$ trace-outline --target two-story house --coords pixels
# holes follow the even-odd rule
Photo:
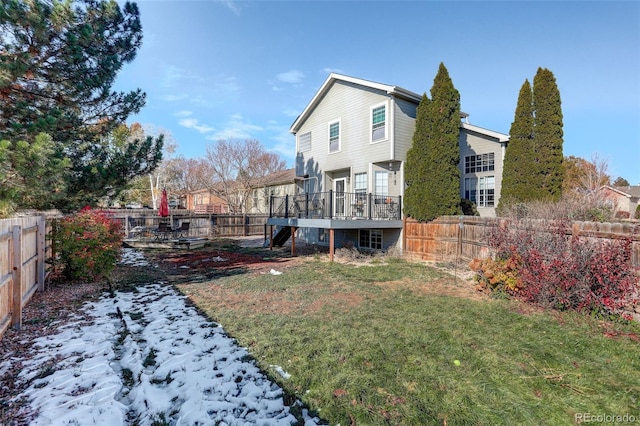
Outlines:
[[[415,125],[416,111],[422,96],[399,87],[333,73],[327,79],[292,125],[289,131],[296,136],[296,166],[297,191],[285,197],[272,197],[268,224],[295,230],[298,237],[310,242],[329,244],[330,248],[352,244],[358,248],[378,250],[400,245],[402,229],[402,198],[404,191],[406,152],[411,148]],[[464,113],[460,128],[461,168],[461,197],[470,199],[476,203],[481,214],[491,215],[499,197],[503,156],[508,136],[469,124]]]

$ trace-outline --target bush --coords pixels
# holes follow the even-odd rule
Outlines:
[[[119,223],[111,219],[104,212],[96,211],[86,208],[77,214],[66,217],[58,222],[55,232],[55,245],[59,263],[66,278],[73,280],[83,279],[94,280],[99,280],[108,276],[114,269],[118,260],[123,237],[121,232]]]
[[[566,221],[586,221],[607,222],[612,220],[614,216],[614,212],[611,206],[607,203],[606,199],[600,198],[587,198],[565,197],[557,202],[534,201],[526,203],[508,204],[501,202],[496,211],[501,217],[513,219],[544,219]]]
[[[477,211],[476,204],[470,200],[466,199],[461,199],[460,206],[460,211],[461,209],[463,215],[468,216],[479,216],[479,212]]]
[[[501,290],[534,304],[553,309],[583,311],[619,315],[624,307],[638,303],[637,295],[638,281],[631,270],[631,241],[627,239],[602,241],[577,237],[568,237],[567,226],[561,222],[548,222],[543,225],[522,221],[513,221],[504,226],[494,227],[489,232],[489,245],[495,251],[492,259],[472,262],[471,266],[477,273],[477,279],[481,287],[494,291]]]
[[[636,208],[634,216],[635,219],[640,219],[640,206],[639,204]]]

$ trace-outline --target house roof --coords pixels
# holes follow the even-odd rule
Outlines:
[[[478,133],[497,139],[498,142],[508,142],[510,137],[509,135],[494,131],[483,128],[478,126],[463,122],[461,125],[462,128],[473,132]]]
[[[419,103],[422,98],[422,96],[398,86],[379,83],[363,79],[357,78],[335,73],[331,73],[303,111],[296,119],[290,128],[289,133],[296,134],[302,124],[308,117],[336,81],[341,81],[383,91],[390,95],[409,100]]]
[[[289,169],[273,173],[262,178],[261,178],[256,186],[259,187],[263,187],[279,185],[284,184],[294,183],[295,175],[295,168]]]
[[[613,191],[623,196],[630,198],[640,198],[640,186],[615,186],[605,185],[601,188],[605,188]]]

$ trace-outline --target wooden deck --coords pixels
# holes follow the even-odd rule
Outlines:
[[[204,247],[208,240],[205,238],[190,238],[168,239],[140,238],[132,238],[123,240],[123,246],[131,248],[148,249],[172,249],[189,250]]]

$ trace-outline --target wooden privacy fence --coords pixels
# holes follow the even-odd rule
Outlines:
[[[44,287],[46,265],[45,261],[48,248],[46,244],[47,224],[44,216],[25,217],[0,220],[0,338],[9,327],[21,328],[22,322],[22,312],[23,308],[33,296],[36,290],[43,291]]]
[[[190,222],[189,237],[234,237],[260,235],[265,234],[265,225],[268,218],[268,214],[199,214],[189,210],[179,209],[172,211],[170,216],[166,218],[160,218],[154,210],[114,210],[108,211],[114,219],[120,221],[124,233],[128,236],[138,227],[150,229],[157,228],[160,221],[172,221],[172,228],[179,227],[182,222]]]
[[[403,246],[405,255],[411,258],[439,261],[470,261],[475,258],[484,258],[490,255],[487,233],[488,227],[497,225],[508,226],[508,220],[497,218],[484,218],[472,216],[442,216],[431,222],[421,223],[411,219],[405,219],[404,228]],[[610,223],[583,222],[575,221],[567,234],[604,240],[628,238],[632,241],[632,267],[640,269],[640,222]],[[532,227],[542,233],[549,230],[548,221],[531,221]]]

